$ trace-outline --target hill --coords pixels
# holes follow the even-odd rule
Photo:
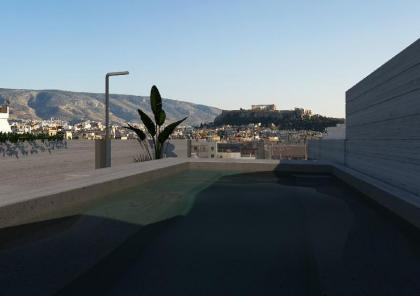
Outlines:
[[[104,94],[80,92],[74,92],[58,90],[28,90],[6,89],[0,88],[0,104],[10,101],[11,119],[44,119],[57,118],[72,122],[89,119],[92,120],[104,120],[105,101]],[[169,121],[180,119],[183,117],[188,116],[187,124],[196,125],[207,122],[212,122],[216,116],[222,113],[220,109],[203,105],[169,99],[163,99],[163,105]],[[136,110],[139,108],[151,114],[149,103],[149,97],[145,96],[110,94],[110,121],[117,123],[124,123],[128,121],[140,121]]]
[[[213,123],[213,126],[233,125],[235,126],[261,123],[261,125],[266,126],[276,125],[279,129],[290,130],[294,129],[297,130],[305,130],[324,131],[326,127],[334,126],[339,123],[343,123],[345,119],[326,117],[319,115],[311,115],[305,114],[303,109],[296,108],[295,110],[271,111],[249,110],[237,110],[229,111],[223,110],[221,114],[216,117]]]

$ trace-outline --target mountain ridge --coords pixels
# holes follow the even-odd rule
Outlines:
[[[74,122],[82,120],[104,120],[105,101],[105,97],[104,93],[79,92],[51,89],[40,90],[0,88],[0,104],[4,104],[6,101],[10,101],[11,119],[45,119],[56,118]],[[212,122],[216,116],[223,112],[219,108],[178,100],[163,98],[163,107],[167,114],[168,121],[176,120],[188,116],[186,123],[192,125],[198,125],[201,123]],[[132,121],[139,122],[139,117],[137,113],[138,107],[147,113],[151,114],[148,96],[140,96],[121,94],[110,94],[110,121],[118,123],[123,123]]]

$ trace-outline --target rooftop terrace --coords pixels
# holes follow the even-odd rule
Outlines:
[[[81,294],[186,295],[413,295],[420,295],[420,160],[418,150],[420,138],[420,104],[418,99],[420,79],[420,39],[412,45],[347,92],[346,139],[318,141],[309,144],[310,161],[226,160],[171,158],[140,163],[125,164],[95,171],[86,167],[88,157],[81,153],[73,163],[69,158],[68,164],[79,163],[82,169],[75,174],[68,174],[66,165],[34,180],[17,179],[10,170],[6,190],[2,184],[0,205],[0,282],[4,294],[11,295]],[[48,186],[37,185],[45,181]]]

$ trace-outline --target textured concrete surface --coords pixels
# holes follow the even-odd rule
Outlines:
[[[347,166],[388,183],[413,193],[420,197],[420,77],[420,38],[407,48],[346,92],[346,114],[347,136],[345,161]]]

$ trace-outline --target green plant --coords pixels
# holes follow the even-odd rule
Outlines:
[[[142,147],[146,152],[145,156],[142,156],[142,159],[158,159],[162,158],[163,154],[164,145],[177,126],[187,119],[187,117],[172,123],[164,127],[164,125],[166,118],[166,114],[162,107],[162,99],[158,89],[155,85],[151,87],[150,100],[151,109],[154,117],[154,121],[144,112],[142,110],[138,109],[139,116],[145,127],[152,141],[151,145],[154,152],[153,158],[149,148],[150,146],[146,133],[142,130],[129,124],[126,128],[135,132]]]

